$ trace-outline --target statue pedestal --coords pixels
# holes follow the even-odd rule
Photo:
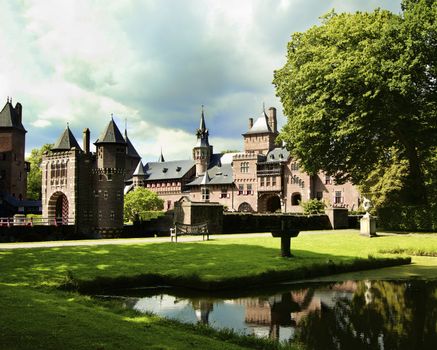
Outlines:
[[[376,219],[371,216],[367,212],[360,220],[360,234],[364,236],[371,237],[377,236],[376,235]]]

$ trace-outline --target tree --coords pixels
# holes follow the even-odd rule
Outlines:
[[[147,219],[148,215],[150,211],[155,211],[162,210],[164,202],[156,193],[146,189],[142,187],[138,187],[134,189],[136,190],[130,192],[125,195],[124,202],[124,217],[125,221],[132,221],[143,220]]]
[[[307,201],[302,201],[298,204],[303,208],[304,214],[310,215],[311,214],[315,214],[324,213],[325,208],[326,206],[324,202],[320,200],[316,199],[310,199]]]
[[[306,171],[314,173],[322,170],[335,177],[338,182],[349,180],[356,184],[373,199],[380,197],[380,193],[384,193],[384,200],[378,204],[383,205],[390,201],[415,204],[428,202],[427,192],[436,190],[429,187],[436,175],[429,169],[436,169],[432,160],[437,148],[437,2],[422,0],[403,2],[403,12],[398,15],[379,9],[371,13],[337,14],[332,12],[323,17],[321,25],[312,27],[306,32],[293,34],[288,47],[287,60],[284,67],[275,72],[273,81],[288,120],[279,137],[286,143],[292,155],[300,159],[301,164]]]
[[[40,167],[42,162],[43,155],[53,147],[53,144],[45,144],[40,148],[36,148],[32,149],[31,153],[27,160],[30,164],[30,171],[27,177],[27,198],[34,200],[38,200],[41,199],[42,177],[42,171]]]

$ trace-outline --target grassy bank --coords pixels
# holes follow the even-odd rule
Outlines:
[[[174,349],[197,348],[220,349],[257,348],[273,348],[277,346],[209,331],[202,331],[198,328],[166,322],[155,317],[135,314],[131,311],[105,307],[86,296],[73,292],[58,290],[61,285],[77,286],[94,290],[112,285],[135,284],[141,282],[171,281],[188,286],[207,288],[279,280],[286,278],[300,278],[392,264],[394,260],[381,259],[380,251],[390,249],[437,249],[437,236],[406,237],[391,236],[368,239],[360,236],[356,232],[324,235],[303,235],[292,241],[293,259],[284,259],[279,256],[279,239],[270,238],[254,238],[215,240],[207,242],[185,243],[153,243],[129,245],[118,245],[6,250],[0,251],[0,296],[4,302],[0,319],[0,348],[11,349],[141,349]]]

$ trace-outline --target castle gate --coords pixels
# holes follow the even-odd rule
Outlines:
[[[277,211],[281,211],[281,202],[280,198],[278,194],[272,193],[265,193],[260,196],[258,200],[258,212],[263,213],[272,213]]]
[[[48,218],[50,223],[54,222],[55,218],[57,224],[67,225],[69,217],[69,205],[68,200],[65,194],[57,190],[51,197],[48,204]]]

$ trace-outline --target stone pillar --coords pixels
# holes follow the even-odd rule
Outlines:
[[[360,220],[360,234],[364,236],[371,237],[377,236],[376,235],[376,219],[372,217],[369,213],[366,213]]]

